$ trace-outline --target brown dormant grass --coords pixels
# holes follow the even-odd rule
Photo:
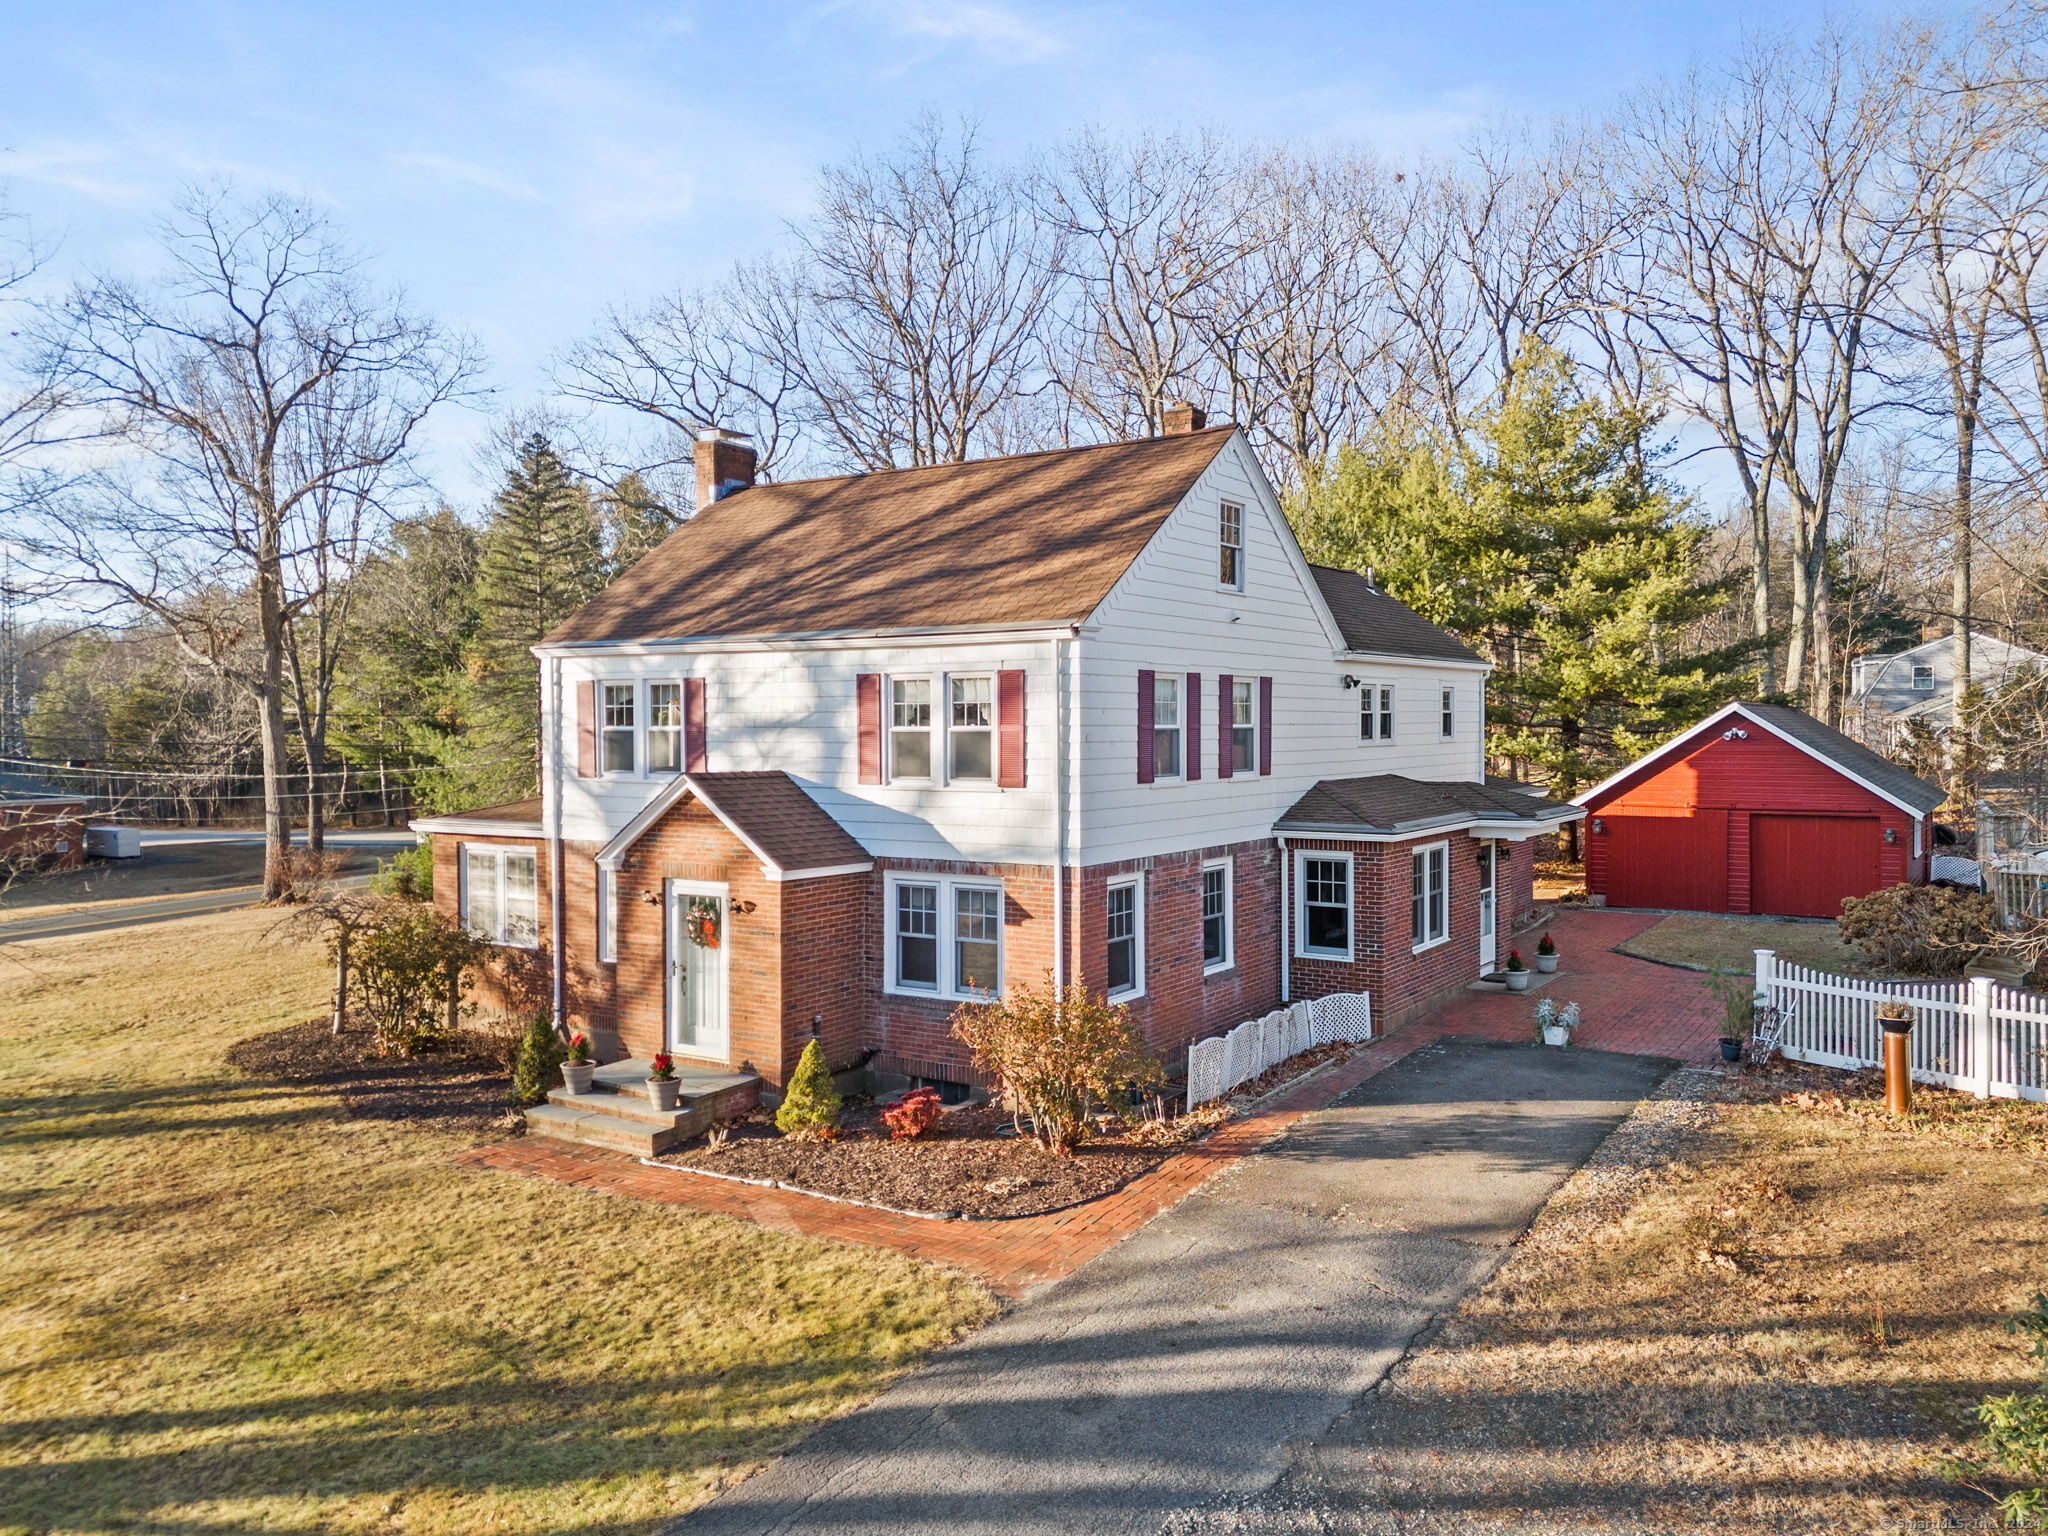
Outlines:
[[[1678,914],[1665,917],[1619,946],[1621,952],[1644,958],[1708,969],[1722,967],[1747,972],[1754,970],[1754,951],[1760,947],[1774,949],[1782,960],[1833,972],[1861,972],[1864,968],[1856,952],[1841,941],[1834,922],[1781,921],[1768,918],[1706,914]]]
[[[1986,1393],[2026,1385],[2030,1365],[2002,1322],[2047,1281],[2048,1111],[1939,1096],[1942,1112],[1904,1133],[1880,1115],[1853,1112],[1868,1080],[1848,1086],[1849,1106],[1810,1097],[1806,1108],[1772,1102],[1706,1106],[1670,1165],[1603,1199],[1582,1174],[1498,1275],[1380,1395],[1364,1433],[1385,1495],[1398,1507],[1435,1511],[1429,1531],[1582,1530],[1865,1532],[1992,1527],[1987,1499],[1946,1477],[1940,1462],[1973,1432],[1968,1409]]]
[[[733,1222],[449,1165],[453,1134],[349,1118],[321,1091],[250,1082],[220,1061],[231,1042],[321,1010],[325,978],[316,952],[275,940],[276,914],[243,912],[103,935],[7,946],[0,954],[0,1532],[640,1532],[690,1506],[812,1426],[873,1395],[890,1377],[991,1310],[986,1295],[964,1279],[893,1254],[816,1243]]]

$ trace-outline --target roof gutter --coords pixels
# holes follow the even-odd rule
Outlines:
[[[543,642],[530,648],[533,654],[543,658],[597,653],[624,655],[798,649],[851,649],[879,643],[909,642],[936,637],[993,644],[1046,639],[1077,632],[1080,620],[1051,620],[1026,624],[932,625],[816,631],[744,633],[667,638],[610,638],[582,641]]]
[[[1401,823],[1386,829],[1351,823],[1340,824],[1292,822],[1276,823],[1275,834],[1379,843],[1404,841],[1434,833],[1471,830],[1513,842],[1542,835],[1566,823],[1581,820],[1587,815],[1583,808],[1573,807],[1568,810],[1537,817],[1492,818],[1479,816],[1453,815]]]

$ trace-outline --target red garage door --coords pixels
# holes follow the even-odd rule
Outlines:
[[[1660,817],[1603,815],[1606,866],[1605,883],[1608,905],[1725,912],[1728,904],[1727,811],[1701,808],[1687,816]]]
[[[1843,898],[1865,896],[1880,887],[1881,829],[1878,818],[1795,815],[1760,815],[1754,819],[1752,837],[1752,910],[1761,914],[1839,918]]]

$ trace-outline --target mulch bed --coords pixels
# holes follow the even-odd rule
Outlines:
[[[320,1017],[243,1040],[227,1051],[228,1063],[255,1078],[318,1085],[334,1090],[352,1118],[415,1123],[474,1134],[503,1134],[507,1126],[509,1080],[501,1042],[465,1033],[453,1048],[416,1059],[375,1055],[368,1030],[354,1030],[338,1038],[332,1035],[328,1019]]]
[[[1098,1133],[1067,1158],[1046,1154],[1026,1137],[1005,1134],[1011,1117],[990,1105],[949,1110],[923,1138],[892,1140],[875,1106],[849,1105],[838,1142],[820,1144],[783,1138],[765,1115],[736,1125],[725,1147],[714,1152],[699,1142],[661,1156],[662,1161],[908,1211],[979,1218],[1010,1218],[1044,1214],[1108,1195],[1181,1150],[1181,1146],[1137,1143],[1121,1130]]]

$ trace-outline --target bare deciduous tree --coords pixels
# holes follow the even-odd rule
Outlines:
[[[321,217],[281,197],[246,200],[219,188],[186,195],[160,231],[169,269],[153,284],[103,277],[83,283],[47,311],[40,328],[48,371],[82,413],[123,450],[89,488],[54,501],[21,538],[25,550],[49,574],[165,624],[184,648],[247,690],[256,700],[265,784],[266,896],[284,893],[290,844],[287,674],[293,659],[293,628],[336,578],[334,509],[401,472],[420,421],[466,388],[477,364],[469,347],[363,280],[360,262]]]

